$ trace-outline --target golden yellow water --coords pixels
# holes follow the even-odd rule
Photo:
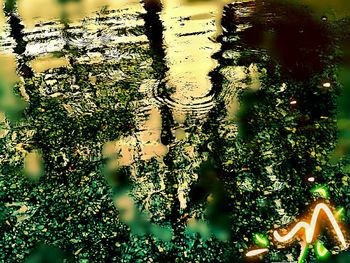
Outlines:
[[[76,2],[72,2],[62,5],[55,0],[21,0],[18,5],[18,12],[21,17],[23,22],[27,29],[32,29],[37,23],[56,20],[60,19],[63,12],[66,12],[69,19],[73,23],[82,19],[88,16],[92,16],[106,7],[109,9],[114,10],[122,9],[126,8],[125,13],[129,13],[142,12],[142,7],[138,0],[120,0],[116,1],[110,0],[81,0]]]
[[[171,97],[177,104],[175,111],[180,111],[184,108],[195,108],[195,106],[191,107],[194,103],[210,106],[213,102],[209,94],[212,89],[211,81],[208,75],[217,65],[216,60],[212,59],[212,55],[220,50],[220,44],[216,42],[216,37],[221,34],[221,17],[224,4],[230,1],[198,1],[194,2],[182,0],[163,0],[164,7],[161,16],[165,28],[164,35],[164,39],[167,65],[169,69],[167,73],[167,84],[176,90]]]

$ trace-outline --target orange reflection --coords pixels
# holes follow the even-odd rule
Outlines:
[[[342,245],[345,250],[348,246],[339,224],[336,219],[330,208],[324,203],[318,203],[315,207],[312,214],[311,219],[299,222],[290,229],[286,234],[282,235],[276,229],[273,233],[275,240],[282,243],[288,243],[298,237],[307,243],[312,243],[317,237],[319,233],[320,229],[320,221],[326,221],[334,232],[338,240]]]

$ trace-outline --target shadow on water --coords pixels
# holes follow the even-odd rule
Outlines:
[[[152,68],[154,69],[156,76],[158,80],[158,84],[156,88],[158,89],[159,96],[164,97],[168,96],[169,91],[167,91],[166,82],[166,73],[168,69],[165,59],[165,49],[163,41],[163,35],[164,27],[161,20],[160,15],[162,9],[162,5],[160,0],[143,0],[143,4],[147,14],[142,15],[145,21],[145,33],[150,43],[150,51],[152,54],[153,63],[152,64]],[[162,123],[162,131],[161,140],[164,145],[169,145],[173,140],[171,129],[173,122],[173,117],[171,113],[170,109],[167,105],[163,104],[161,105]]]
[[[10,27],[10,36],[15,40],[16,44],[13,51],[17,54],[17,55],[22,56],[26,49],[27,41],[24,40],[24,35],[23,31],[24,27],[21,23],[20,19],[16,13],[16,0],[7,0],[4,5],[3,9],[5,14],[8,18],[8,22]],[[29,78],[33,76],[33,73],[30,67],[28,67],[25,63],[25,57],[21,57],[18,62],[19,66],[18,70],[21,75],[26,78],[26,77]]]
[[[163,98],[169,95],[168,87],[166,85],[166,73],[168,70],[165,59],[164,35],[163,37],[164,28],[160,16],[163,7],[160,0],[143,0],[144,7],[146,11],[144,18],[145,22],[146,34],[149,40],[153,61],[152,66],[156,73],[155,73],[158,80],[157,90],[157,95]],[[162,117],[161,142],[165,145],[169,145],[174,142],[174,137],[172,131],[174,124],[172,112],[168,105],[162,103],[160,110]],[[177,218],[179,218],[179,205],[178,200],[174,200],[174,202],[170,212],[166,216],[166,221],[171,222],[171,225],[175,233],[176,238],[179,238],[178,231],[180,230],[178,226]],[[172,185],[176,184],[176,177],[169,173],[166,173],[165,182],[167,195],[176,196],[176,189]],[[164,157],[164,163],[166,164],[169,171],[173,171],[173,165],[174,157],[172,151]]]

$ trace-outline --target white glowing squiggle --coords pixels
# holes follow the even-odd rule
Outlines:
[[[280,242],[286,242],[293,238],[297,233],[300,229],[304,228],[305,229],[306,241],[307,243],[311,243],[313,239],[318,218],[321,211],[322,210],[325,212],[332,226],[335,231],[338,238],[344,248],[348,247],[345,240],[344,236],[334,216],[329,208],[326,204],[322,203],[321,203],[317,205],[316,205],[311,219],[311,223],[301,222],[297,223],[289,233],[284,236],[282,236],[276,231],[275,230],[273,234],[275,239]]]
[[[264,249],[258,249],[247,252],[246,255],[248,257],[253,257],[266,252],[269,250],[266,248],[262,248]]]

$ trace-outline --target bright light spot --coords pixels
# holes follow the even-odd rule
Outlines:
[[[331,86],[331,83],[329,82],[325,82],[324,84],[323,82],[323,87],[328,88],[332,87]]]
[[[275,230],[273,234],[275,239],[279,242],[287,242],[294,238],[297,233],[304,227],[306,239],[305,241],[308,243],[311,243],[314,237],[315,230],[319,215],[322,210],[327,216],[336,234],[336,235],[343,246],[344,248],[348,247],[345,240],[344,236],[337,222],[330,209],[326,204],[322,203],[321,203],[317,205],[316,205],[311,219],[311,223],[310,224],[302,221],[296,224],[289,233],[284,236],[282,236],[276,231]]]
[[[309,177],[308,180],[310,182],[314,182],[315,180],[315,178],[313,177]]]
[[[292,105],[294,105],[298,103],[296,102],[298,101],[294,100],[289,103]]]
[[[264,249],[260,249],[252,250],[246,253],[246,256],[249,257],[253,257],[267,252],[269,250],[266,248],[262,248]]]

